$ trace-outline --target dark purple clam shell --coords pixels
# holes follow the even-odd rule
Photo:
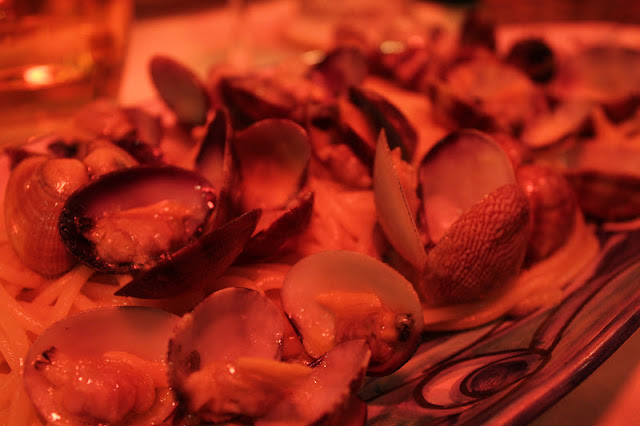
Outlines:
[[[418,136],[416,131],[404,114],[394,105],[383,96],[373,91],[355,87],[352,87],[349,91],[349,99],[370,118],[378,131],[384,129],[391,149],[400,147],[404,161],[411,161],[414,155],[417,143]],[[375,146],[375,140],[372,145]]]
[[[195,126],[204,124],[211,104],[211,99],[203,82],[187,67],[171,58],[160,56],[155,56],[150,61],[149,68],[152,81],[160,97],[175,114],[178,121],[185,126]]]
[[[177,324],[168,346],[169,382],[182,405],[184,411],[196,411],[192,403],[194,396],[186,384],[192,374],[205,368],[212,363],[225,362],[232,366],[238,358],[247,357],[271,360],[280,360],[285,326],[285,319],[282,313],[270,299],[257,291],[245,288],[229,287],[215,292],[201,302]],[[205,421],[221,422],[235,415],[222,410],[216,412],[207,407],[201,407],[195,414]],[[224,392],[212,393],[220,387],[213,376],[211,383],[212,398],[225,399]],[[249,388],[244,397],[252,398]]]
[[[367,57],[363,51],[354,47],[339,47],[328,53],[320,63],[314,65],[310,71],[310,76],[311,80],[326,88],[335,95],[346,93],[349,87],[360,85],[368,74],[369,68]]]
[[[244,128],[257,121],[269,118],[289,118],[293,117],[298,106],[298,101],[294,95],[284,88],[278,81],[268,78],[256,76],[232,76],[221,78],[217,88],[223,102],[230,112],[234,128]]]
[[[226,180],[231,172],[232,163],[230,148],[230,143],[233,133],[229,115],[226,110],[220,109],[216,113],[212,120],[208,123],[206,132],[204,136],[195,160],[196,170],[217,188],[228,188],[229,184]]]
[[[265,259],[278,254],[281,247],[288,241],[303,232],[309,225],[313,213],[314,197],[314,193],[306,193],[296,200],[294,205],[290,207],[283,212],[272,222],[268,224],[251,238],[247,244],[241,256],[241,261],[248,261],[258,259]]]
[[[255,208],[266,210],[285,208],[289,201],[295,198],[306,181],[311,155],[311,148],[308,135],[304,128],[292,120],[284,119],[266,119],[255,123],[249,127],[237,133],[233,139],[232,151],[238,167],[239,181],[236,183],[240,189],[241,199],[241,211],[248,211]]]
[[[191,291],[201,291],[206,295],[214,289],[209,287],[236,259],[241,253],[254,231],[261,214],[261,210],[252,210],[202,236],[193,243],[176,252],[169,258],[163,260],[150,269],[137,274],[134,279],[114,294],[121,296],[127,296],[146,299],[158,299],[171,297]]]
[[[191,241],[201,234],[209,218],[212,214],[217,201],[217,192],[200,174],[173,166],[142,166],[109,173],[93,181],[70,196],[64,206],[58,222],[61,239],[69,251],[82,262],[99,271],[113,273],[125,273],[148,268],[153,265],[130,262],[122,263],[110,262],[97,256],[94,244],[87,238],[87,234],[94,225],[97,218],[109,213],[148,206],[166,200],[173,200],[192,209],[194,223],[200,223],[190,237]]]

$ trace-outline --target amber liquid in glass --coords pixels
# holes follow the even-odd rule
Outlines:
[[[24,143],[29,136],[53,131],[72,115],[74,110],[98,97],[116,98],[125,54],[126,41],[126,29],[130,15],[130,0],[66,1],[38,1],[38,10],[15,11],[9,2],[9,9],[3,9],[0,1],[0,145],[11,143]]]

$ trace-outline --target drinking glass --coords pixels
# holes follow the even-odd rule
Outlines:
[[[0,0],[0,144],[23,143],[28,136],[54,130],[79,107],[98,97],[113,98],[117,96],[132,14],[132,0]]]

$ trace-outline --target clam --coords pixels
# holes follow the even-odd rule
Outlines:
[[[270,209],[282,208],[294,197],[305,182],[306,174],[310,159],[311,149],[306,132],[301,126],[290,120],[274,119],[266,119],[258,122],[236,134],[232,146],[234,156],[238,163],[241,200],[241,208],[245,211],[255,208]]]
[[[625,221],[632,220],[640,216],[640,199],[639,195],[640,181],[640,165],[637,160],[638,156],[638,148],[631,143],[615,143],[615,141],[605,141],[591,140],[578,145],[569,150],[566,155],[567,162],[562,171],[571,184],[577,196],[580,207],[588,216],[605,221]]]
[[[493,191],[466,211],[453,223],[439,242],[429,251],[423,275],[418,286],[421,297],[428,306],[444,306],[489,299],[503,291],[516,279],[522,267],[529,239],[529,204],[526,196],[517,184],[506,184]]]
[[[74,193],[65,203],[59,218],[60,235],[64,244],[73,255],[96,270],[113,273],[125,273],[150,267],[160,259],[168,256],[201,235],[207,222],[215,207],[217,193],[202,177],[191,171],[170,166],[159,167],[143,166],[107,173]]]
[[[391,102],[381,95],[373,91],[355,87],[352,87],[349,91],[349,96],[351,101],[357,108],[361,109],[374,125],[374,130],[376,135],[384,128],[389,145],[392,149],[398,147],[401,149],[403,160],[412,161],[415,151],[418,137],[416,131],[411,123],[403,113]],[[371,144],[375,147],[375,141]]]
[[[54,324],[43,332],[33,343],[25,359],[24,370],[24,386],[40,417],[46,424],[84,424],[141,425],[164,424],[169,421],[176,406],[167,378],[165,360],[168,340],[180,317],[166,312],[144,307],[111,307],[85,311],[68,317]]]
[[[326,354],[311,367],[300,364],[280,361],[286,319],[273,302],[257,291],[244,288],[226,288],[212,294],[181,320],[169,344],[169,379],[183,408],[178,417],[195,418],[207,422],[235,422],[257,424],[313,424],[330,419],[352,421],[356,424],[362,424],[366,409],[353,392],[361,386],[371,350],[363,340],[353,340],[337,346]],[[355,416],[345,411],[349,409],[355,410]]]
[[[491,56],[479,56],[453,65],[444,73],[444,77],[432,87],[431,94],[434,104],[436,117],[451,128],[473,128],[484,131],[499,130],[511,133],[518,130],[527,122],[547,109],[547,102],[542,90],[533,83],[526,74],[514,67],[503,63]]]
[[[516,172],[519,185],[523,188],[527,195],[530,203],[531,232],[526,257],[533,262],[544,259],[564,245],[573,231],[575,219],[578,207],[576,196],[570,184],[562,174],[551,167],[530,164],[519,167]]]
[[[281,290],[282,306],[301,336],[305,350],[311,357],[318,358],[343,342],[365,338],[371,349],[371,357],[367,370],[368,374],[377,375],[387,374],[400,367],[414,352],[419,344],[422,330],[422,311],[418,296],[410,283],[394,269],[367,255],[346,251],[325,251],[304,258],[295,264],[285,277]]]
[[[154,56],[149,63],[149,70],[154,85],[160,97],[174,113],[179,123],[188,126],[197,126],[205,123],[211,103],[210,96],[203,82],[186,66],[171,58],[163,56]]]
[[[627,116],[635,110],[638,104],[640,81],[638,70],[640,70],[640,50],[613,44],[611,45],[595,45],[580,51],[575,55],[565,58],[558,68],[558,72],[551,84],[550,90],[553,95],[562,99],[582,99],[599,103],[616,112],[618,116]]]
[[[298,114],[299,101],[295,93],[285,87],[276,79],[269,76],[253,75],[245,76],[225,76],[218,83],[216,89],[223,103],[229,111],[234,128],[242,129],[257,121],[272,118],[296,118]]]
[[[83,163],[85,164],[92,179],[104,174],[121,169],[133,167],[138,165],[138,161],[124,149],[106,139],[97,139],[87,143],[82,146],[83,154],[81,158]]]
[[[407,198],[388,150],[382,149],[376,153],[382,157],[376,159],[378,176],[374,188],[376,204],[384,206],[378,213],[381,227],[396,250],[417,269],[422,276],[414,283],[425,306],[443,306],[479,300],[490,297],[503,289],[514,280],[522,267],[529,237],[529,205],[525,192],[518,186],[510,159],[500,146],[485,134],[472,130],[462,130],[451,134],[438,142],[426,155],[419,166],[418,174],[420,207],[418,218],[414,217],[407,203]],[[428,235],[428,252],[422,245],[421,235]]]
[[[437,143],[427,154],[420,165],[419,172],[420,195],[423,204],[422,217],[431,241],[436,244],[428,253],[423,276],[418,287],[421,295],[427,305],[446,305],[481,300],[505,288],[518,274],[523,262],[529,237],[529,204],[524,191],[517,185],[515,175],[509,158],[499,145],[482,133],[469,130],[463,130],[449,135]]]
[[[116,295],[150,299],[167,298],[189,292],[198,292],[205,295],[215,290],[216,278],[224,272],[238,257],[253,234],[261,215],[261,210],[252,210],[206,233],[192,243],[187,245],[163,259],[150,268],[136,273],[133,280],[117,291]]]
[[[367,57],[361,49],[343,46],[335,49],[327,53],[325,57],[318,63],[313,66],[310,71],[310,79],[319,85],[327,88],[329,92],[336,96],[346,93],[349,87],[360,85],[368,74],[369,68]]]
[[[193,311],[182,318],[169,344],[168,360],[170,369],[169,379],[180,401],[184,403],[188,412],[195,413],[205,421],[221,421],[240,416],[259,417],[267,405],[272,404],[294,383],[307,373],[305,368],[296,364],[289,370],[285,364],[278,370],[283,335],[285,318],[272,301],[258,291],[242,288],[228,288],[215,292],[197,306]]]
[[[305,425],[318,424],[355,426],[365,424],[366,416],[366,404],[354,394],[362,385],[371,354],[371,350],[365,341],[361,339],[347,341],[337,345],[323,356],[314,366],[309,375],[302,379],[293,391],[280,400],[263,418],[255,420],[256,425],[292,424]]]
[[[59,158],[50,158],[43,156],[34,156],[25,159],[16,166],[8,180],[5,194],[4,207],[5,224],[9,240],[14,250],[22,262],[29,268],[46,276],[54,276],[62,274],[75,264],[75,258],[68,253],[59,236],[57,223],[65,202],[74,191],[87,183],[89,178],[85,165],[77,159]]]
[[[310,219],[313,203],[313,195],[302,191],[306,181],[311,154],[311,149],[306,132],[301,126],[290,120],[282,119],[268,119],[260,121],[237,133],[232,142],[233,155],[236,161],[238,173],[237,179],[233,184],[239,194],[238,207],[241,212],[259,208],[264,212],[258,228],[260,235],[256,235],[248,248],[252,257],[260,253],[274,253],[288,238],[296,235],[306,228]]]

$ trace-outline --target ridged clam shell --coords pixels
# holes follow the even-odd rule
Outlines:
[[[86,168],[78,159],[52,159],[42,156],[26,158],[13,171],[7,184],[4,206],[5,210],[5,221],[8,237],[16,253],[22,262],[31,269],[47,276],[55,276],[63,273],[75,265],[75,258],[68,253],[59,236],[57,222],[65,200],[78,188],[90,180]]]
[[[498,188],[457,219],[442,238],[428,254],[423,278],[417,287],[423,301],[430,306],[444,306],[481,300],[498,292],[517,276],[523,263],[529,239],[529,204],[524,192],[517,184],[509,184]]]

